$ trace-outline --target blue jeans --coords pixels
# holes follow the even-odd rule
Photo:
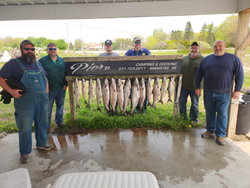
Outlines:
[[[195,93],[195,90],[188,90],[183,87],[182,86],[179,102],[179,107],[180,115],[181,113],[184,117],[188,119],[187,116],[187,108],[186,106],[188,95],[190,95],[191,101],[191,105],[190,112],[189,116],[191,121],[197,122],[199,110],[199,97],[201,96],[197,96]]]
[[[55,121],[57,125],[63,123],[63,114],[64,106],[65,96],[66,90],[62,90],[64,89],[57,91],[49,91],[49,99],[48,114],[48,118],[49,124],[48,128],[50,128],[51,120],[52,111],[53,107],[54,101],[56,102],[56,108]]]
[[[230,100],[230,93],[224,93],[224,94],[206,91],[204,93],[204,101],[206,112],[206,121],[207,125],[206,127],[208,132],[217,134],[215,135],[217,136],[224,137],[226,136],[227,120],[227,116],[228,108]]]

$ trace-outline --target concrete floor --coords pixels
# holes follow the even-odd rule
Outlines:
[[[19,164],[18,139],[18,134],[11,134],[0,140],[0,174],[21,167],[28,169],[31,179],[33,188],[45,188],[49,183],[53,184],[59,176],[65,173],[74,172],[111,171],[115,170],[124,171],[147,171],[151,172],[156,176],[160,188],[175,187],[224,187],[239,187],[250,188],[250,156],[237,147],[231,140],[226,139],[226,146],[220,146],[215,143],[215,138],[201,138],[201,134],[206,129],[191,129],[187,131],[178,132],[167,130],[143,129],[119,130],[111,130],[91,131],[79,134],[63,135],[50,135],[47,142],[54,144],[55,149],[48,152],[35,149],[35,140],[33,134],[33,150],[30,155],[30,162],[26,164]]]

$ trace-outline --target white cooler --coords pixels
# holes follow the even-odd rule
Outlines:
[[[27,169],[23,168],[20,168],[18,169],[4,173],[0,174],[0,188],[31,188],[31,182],[29,174]]]
[[[159,188],[156,178],[152,173],[148,172],[125,171],[107,171],[103,172],[90,172],[74,173],[70,173],[62,175],[57,179],[55,183],[52,187],[55,188]]]

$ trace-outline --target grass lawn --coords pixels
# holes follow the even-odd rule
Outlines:
[[[76,109],[76,113],[77,115],[76,120],[73,124],[70,119],[70,111],[68,91],[66,92],[65,107],[64,109],[65,113],[64,119],[67,124],[63,131],[81,128],[97,129],[102,128],[126,128],[139,127],[170,128],[176,130],[183,129],[187,129],[191,127],[190,122],[187,120],[182,119],[182,117],[178,118],[177,120],[173,118],[173,103],[166,103],[167,95],[166,93],[164,104],[157,103],[156,109],[148,108],[146,117],[137,113],[134,118],[130,117],[114,116],[108,116],[105,111],[99,112],[95,110],[97,109],[96,98],[91,104],[91,110],[87,109],[82,96],[80,96],[80,104],[81,108]],[[4,131],[8,133],[19,132],[15,122],[14,113],[13,98],[11,104],[6,104],[0,103],[0,132]],[[245,76],[243,87],[250,87],[250,78],[249,74],[250,68],[250,48],[246,52],[244,68]],[[200,98],[199,107],[200,111],[199,114],[199,119],[201,123],[205,124],[205,112],[203,100],[203,94]],[[152,51],[152,55],[181,55],[177,51],[160,51],[156,52]],[[67,55],[61,51],[60,51],[58,56],[65,57],[79,57],[83,55],[74,52]],[[98,53],[94,54],[87,54],[84,56],[97,56]],[[55,106],[54,104],[52,119],[54,119],[55,110]],[[189,99],[187,105],[188,110],[191,104]],[[233,53],[233,49],[227,49],[227,52]],[[47,54],[42,52],[41,57]],[[4,63],[0,63],[0,68],[2,67]],[[102,102],[101,109],[105,108],[104,107]],[[202,55],[206,56],[209,54],[204,54]],[[184,53],[183,56],[188,55]],[[126,52],[119,54],[122,55]],[[199,123],[198,126],[202,126]],[[118,112],[119,115],[119,109]]]

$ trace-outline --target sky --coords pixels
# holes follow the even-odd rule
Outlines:
[[[12,38],[21,37],[25,38],[32,36],[37,38],[44,37],[55,40],[58,39],[63,39],[67,42],[71,42],[74,44],[75,39],[80,38],[82,33],[82,38],[85,43],[95,42],[96,43],[100,43],[108,39],[113,39],[121,37],[128,38],[135,34],[143,35],[145,38],[153,34],[154,29],[162,28],[164,32],[169,33],[173,30],[180,30],[184,31],[187,22],[190,21],[194,32],[199,33],[204,23],[209,24],[213,23],[215,27],[218,26],[228,17],[233,14],[214,14],[210,15],[181,16],[150,17],[122,18],[98,19],[89,19],[67,20],[46,20],[24,21],[0,21],[0,37],[12,36]],[[67,24],[68,26],[68,35],[67,32]]]

